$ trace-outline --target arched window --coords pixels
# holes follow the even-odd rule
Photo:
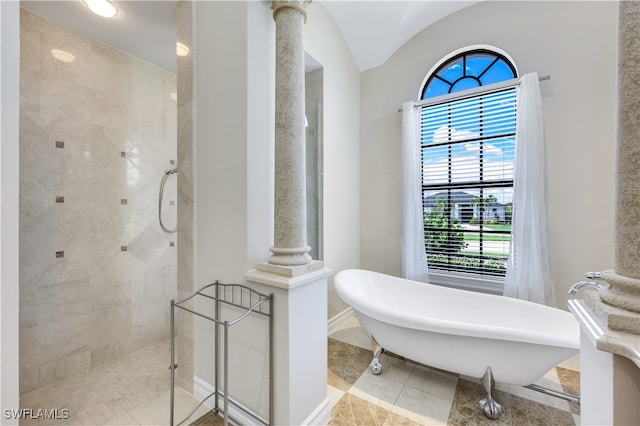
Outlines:
[[[421,105],[420,126],[425,247],[431,276],[444,282],[454,274],[458,279],[462,274],[475,279],[499,280],[504,277],[509,250],[513,201],[513,174],[516,120],[516,101],[514,84],[506,86],[500,82],[511,81],[518,77],[516,67],[507,55],[497,49],[473,47],[454,52],[434,66],[426,76],[420,90],[420,97],[426,101]]]
[[[487,85],[517,78],[517,72],[510,59],[501,53],[483,48],[477,48],[456,54],[437,66],[435,71],[430,72],[421,91],[421,99],[425,99]]]

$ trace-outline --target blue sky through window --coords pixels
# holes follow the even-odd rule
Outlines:
[[[515,127],[515,94],[510,90],[455,101],[425,108],[422,113],[423,185],[450,183],[454,184],[478,181],[500,181],[513,179]],[[515,78],[515,70],[501,57],[491,52],[463,53],[444,64],[428,79],[424,92],[424,99]],[[483,193],[495,195],[498,203],[506,204],[512,202],[512,188],[486,188]],[[467,193],[479,196],[479,190],[467,189]]]
[[[423,112],[422,127],[423,185],[453,183],[501,181],[513,179],[515,128],[515,94],[512,90],[425,108]],[[485,189],[485,195],[494,192],[498,202],[504,204],[511,202],[512,189]],[[471,189],[466,191],[478,196]]]
[[[486,51],[472,51],[457,56],[446,62],[441,66],[430,76],[423,93],[422,99],[426,99],[472,88],[515,78],[516,72],[505,59],[495,53]]]

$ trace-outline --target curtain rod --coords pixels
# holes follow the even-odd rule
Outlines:
[[[464,92],[455,92],[420,101],[414,104],[414,108],[424,107],[424,106],[447,102],[472,96],[477,93],[491,91],[496,91],[512,87],[517,87],[520,83],[520,78],[507,80],[489,85],[481,86],[463,91]],[[539,76],[539,81],[549,80],[551,75]],[[398,108],[398,112],[402,112],[402,108]]]

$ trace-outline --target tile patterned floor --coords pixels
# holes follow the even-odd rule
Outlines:
[[[503,406],[502,416],[494,422],[484,417],[478,403],[484,396],[480,384],[474,379],[427,367],[387,354],[382,354],[383,373],[377,377],[367,369],[372,356],[369,340],[359,327],[356,319],[352,318],[332,333],[329,339],[329,394],[333,404],[331,425],[335,426],[350,425],[492,425],[496,426],[511,425],[515,426],[532,425],[571,425],[580,424],[578,406],[525,388],[498,384],[495,397]],[[549,371],[537,384],[553,389],[574,394],[579,393],[579,360],[574,358]]]
[[[69,409],[69,418],[53,420],[28,418],[20,420],[20,425],[36,425],[40,426],[61,425],[169,425],[170,390],[169,392],[170,374],[168,368],[170,361],[170,347],[168,340],[134,353],[116,362],[102,366],[83,376],[68,379],[62,382],[20,396],[20,404],[22,409],[58,409],[61,418],[61,409]],[[183,419],[196,404],[191,395],[176,387],[176,417]],[[207,409],[201,409],[192,417],[196,419],[206,413]]]
[[[385,367],[382,375],[375,376],[367,369],[371,358],[369,341],[354,317],[345,322],[328,337],[328,394],[332,404],[332,426],[353,425],[482,425],[502,426],[569,425],[579,424],[579,409],[577,405],[523,388],[498,384],[496,398],[503,406],[503,414],[497,421],[490,421],[483,416],[477,402],[483,397],[481,387],[476,380],[420,365],[389,354],[382,354],[381,361]],[[167,425],[169,416],[169,343],[164,342],[132,354],[117,362],[103,366],[84,376],[71,379],[21,396],[21,408],[69,409],[70,418],[57,420],[27,419],[21,421],[20,425]],[[549,372],[538,384],[550,388],[576,394],[579,389],[579,363],[577,359],[571,359]],[[195,401],[188,393],[177,389],[177,417],[183,419],[195,405]],[[192,417],[194,426],[217,426],[222,424],[221,418],[207,414],[206,408],[200,408]]]

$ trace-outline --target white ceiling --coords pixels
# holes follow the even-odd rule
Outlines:
[[[112,18],[105,18],[95,15],[87,8],[82,0],[69,0],[65,1],[51,0],[21,0],[21,6],[35,13],[94,39],[164,68],[175,72],[176,66],[176,41],[175,8],[177,1],[173,0],[147,0],[143,1],[121,0],[111,0],[120,9],[118,14]]]
[[[381,65],[399,48],[423,29],[452,13],[463,8],[478,2],[479,0],[460,1],[456,0],[421,0],[403,1],[355,0],[351,1],[337,0],[321,0],[322,4],[338,26],[351,50],[357,65],[361,71]]]
[[[118,16],[108,19],[92,14],[81,0],[60,1],[56,0],[22,0],[21,5],[33,12],[104,43],[172,71],[176,69],[175,52],[175,0],[146,0],[142,1],[126,0],[111,0],[119,9]],[[394,1],[360,0],[349,1],[341,0],[315,0],[320,2],[336,23],[346,40],[361,71],[381,65],[401,46],[424,28],[451,13],[477,2],[478,0],[459,1],[455,0],[432,0]]]

